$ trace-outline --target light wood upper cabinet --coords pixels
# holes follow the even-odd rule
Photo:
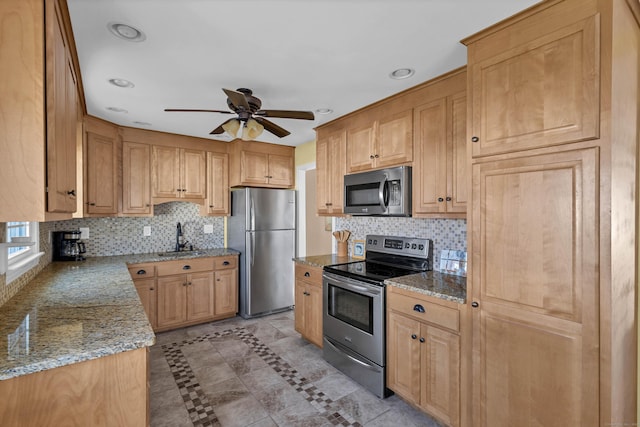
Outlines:
[[[72,213],[77,211],[76,154],[78,117],[77,110],[77,83],[68,41],[66,35],[61,8],[57,1],[45,1],[46,19],[46,58],[47,80],[46,90],[47,126],[47,211],[58,213]]]
[[[346,172],[346,131],[342,129],[336,130],[324,129],[318,131],[318,137],[316,143],[316,169],[317,173],[316,178],[316,199],[317,213],[320,215],[341,215],[343,212],[344,176]]]
[[[151,195],[151,148],[148,144],[125,141],[123,142],[122,169],[123,179],[122,212],[125,215],[141,215],[146,216],[152,214]]]
[[[466,103],[465,87],[467,74],[463,71],[454,74],[433,84],[441,86],[437,93],[447,95],[414,108],[414,138],[413,189],[413,216],[440,217],[466,217],[467,201],[467,174]]]
[[[347,155],[347,172],[351,173],[366,170],[403,164],[413,160],[413,115],[412,110],[399,112],[385,116],[380,112],[385,110],[379,109],[367,110],[352,118],[353,124],[348,126],[346,139]]]
[[[106,216],[118,214],[118,169],[119,158],[118,154],[119,144],[117,126],[88,116],[85,120],[85,127],[86,139],[84,169],[85,179],[85,207],[84,212],[88,215],[96,215]]]
[[[204,206],[203,213],[209,215],[229,215],[229,210],[228,159],[228,155],[223,153],[217,153],[207,152],[207,198]]]
[[[599,25],[597,15],[582,20],[553,31],[539,31],[539,37],[530,39],[515,47],[505,49],[499,42],[488,48],[496,54],[470,64],[470,98],[472,119],[469,138],[473,138],[473,157],[560,144],[599,137]]]
[[[230,144],[230,176],[229,181],[231,187],[238,186],[251,186],[273,188],[293,188],[295,183],[294,174],[294,147],[251,141],[234,140]]]
[[[152,150],[152,197],[162,199],[186,199],[203,204],[206,194],[206,156],[204,151],[182,148],[153,145]]]

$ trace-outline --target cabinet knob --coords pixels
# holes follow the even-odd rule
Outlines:
[[[374,159],[374,155],[370,155],[369,157],[370,159]]]
[[[189,265],[185,265],[181,268],[184,270],[190,270],[191,268],[191,266]]]
[[[95,206],[97,204],[92,202],[88,204],[91,206]]]
[[[219,278],[215,280],[219,282],[221,280]]]
[[[379,158],[379,155],[377,154],[376,153],[374,157],[376,158]]]
[[[474,309],[475,308],[479,307],[479,303],[475,301],[474,302],[473,301],[471,305]]]
[[[310,277],[310,273],[309,272],[305,272],[304,275],[304,277]]]
[[[417,337],[417,335],[416,334],[412,334],[411,337],[412,339],[416,339]]]
[[[186,281],[185,283],[182,284],[183,287],[186,287],[187,285]]]
[[[443,202],[444,200],[444,199],[440,197],[439,199],[438,197],[438,202]]]
[[[152,291],[155,289],[152,287],[148,290]]]
[[[141,275],[146,274],[146,270],[142,269],[139,269],[141,270],[138,270],[136,274]]]
[[[74,189],[73,189],[69,191],[68,190],[67,194],[73,196],[77,195],[76,194]]]
[[[475,143],[479,141],[479,138],[477,136],[473,136],[471,139],[471,141]]]
[[[214,205],[209,205],[209,208],[214,208]]]
[[[422,343],[426,342],[424,341],[426,340],[422,337],[418,340]]]
[[[225,266],[230,265],[230,262],[228,261],[224,261],[222,264]]]
[[[421,313],[425,313],[425,310],[423,306],[419,304],[415,304],[417,305],[414,305],[413,310],[418,312]]]
[[[446,197],[446,201],[450,201],[453,199],[450,197]]]
[[[325,203],[326,206],[332,206],[332,203]]]

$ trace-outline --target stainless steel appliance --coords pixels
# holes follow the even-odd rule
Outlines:
[[[232,213],[227,222],[228,247],[240,251],[239,282],[240,280],[239,305],[240,314],[244,319],[290,309],[294,306],[294,266],[292,260],[295,256],[296,194],[294,190],[265,189],[261,188],[232,189]]]
[[[81,232],[77,230],[72,231],[56,231],[52,232],[52,238],[53,250],[52,259],[55,261],[80,261],[85,260],[84,254],[86,253],[86,248],[84,243],[80,241],[81,236]]]
[[[412,207],[411,200],[411,166],[401,166],[392,168],[352,174],[344,176],[344,213],[353,215],[400,216],[411,216]]]
[[[385,297],[384,280],[432,269],[432,241],[428,239],[391,236],[370,235],[366,236],[366,256],[364,261],[328,266],[323,267],[323,357],[332,365],[381,398],[388,396],[390,392],[386,387],[385,356],[385,339],[386,335],[385,320]]]

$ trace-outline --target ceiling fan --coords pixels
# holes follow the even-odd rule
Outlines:
[[[263,129],[281,138],[291,134],[287,130],[264,118],[286,118],[293,119],[314,120],[314,113],[307,111],[275,110],[264,110],[260,109],[262,104],[261,100],[254,96],[251,89],[244,88],[240,88],[235,91],[227,89],[222,89],[227,96],[227,105],[233,111],[219,110],[193,109],[166,109],[163,111],[172,112],[212,112],[226,114],[237,114],[237,118],[229,119],[213,130],[210,134],[221,134],[226,132],[235,138],[238,130],[241,124],[243,125],[242,139],[249,140],[254,139],[262,133]]]

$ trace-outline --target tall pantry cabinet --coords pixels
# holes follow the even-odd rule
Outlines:
[[[620,425],[636,421],[636,383],[638,232],[638,176],[640,41],[640,5],[637,0],[554,0],[540,4],[464,40],[468,48],[468,129],[471,176],[469,231],[470,274],[467,281],[469,320],[473,332],[470,341],[462,344],[472,349],[463,366],[470,405],[463,406],[465,425],[498,427],[520,425],[569,426]]]

